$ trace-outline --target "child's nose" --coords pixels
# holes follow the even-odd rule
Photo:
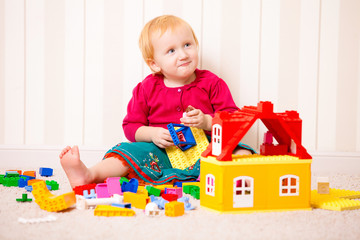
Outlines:
[[[180,50],[179,53],[179,59],[186,59],[188,56],[187,52],[184,50]]]

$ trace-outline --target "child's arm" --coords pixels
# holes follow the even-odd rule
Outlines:
[[[138,128],[135,134],[135,140],[138,142],[152,142],[156,145],[161,148],[165,148],[167,147],[174,146],[174,144],[169,131],[170,130],[159,127],[141,126],[143,127]]]
[[[192,109],[188,112],[186,112],[186,117],[180,118],[181,123],[189,127],[196,127],[207,131],[211,131],[212,123],[212,116],[208,114],[204,114],[200,109],[196,109],[191,106],[188,106]]]

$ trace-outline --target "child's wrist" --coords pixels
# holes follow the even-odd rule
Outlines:
[[[212,125],[212,119],[211,115],[207,114],[205,115],[206,119],[206,128],[203,130],[210,131],[211,131]]]

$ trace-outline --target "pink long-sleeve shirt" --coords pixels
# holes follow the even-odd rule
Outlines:
[[[220,111],[227,111],[232,112],[238,110],[227,85],[222,79],[209,71],[196,69],[196,79],[190,84],[174,88],[166,87],[163,80],[163,76],[159,75],[149,75],[134,88],[132,97],[128,105],[127,114],[123,121],[123,127],[125,135],[131,142],[135,142],[135,133],[139,127],[144,126],[162,127],[166,128],[168,123],[179,123],[185,109],[190,105],[197,109],[200,109],[204,114],[208,114],[213,117],[215,112]]]

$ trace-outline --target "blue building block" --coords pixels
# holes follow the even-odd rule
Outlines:
[[[26,178],[22,177],[21,176],[18,182],[18,187],[23,188],[23,187],[27,186],[27,184],[28,180]]]
[[[83,193],[84,198],[88,199],[92,199],[96,198],[96,196],[95,189],[90,189],[90,193],[89,195],[88,190],[84,190]]]
[[[31,192],[33,189],[33,187],[31,186],[25,186],[25,189],[29,192]]]
[[[29,185],[27,184],[28,180],[36,179],[36,178],[31,176],[25,175],[20,175],[21,178],[25,178],[26,180],[26,185]]]
[[[47,168],[41,167],[39,170],[39,174],[42,176],[48,177],[53,175],[53,169],[51,168]]]
[[[183,151],[184,151],[196,145],[196,142],[190,127],[184,126],[186,125],[170,123],[167,126],[173,141],[176,146],[178,147]],[[175,127],[179,127],[179,128],[175,130]]]
[[[191,203],[189,201],[189,197],[183,196],[185,197],[182,197],[177,200],[178,202],[182,202],[184,203],[184,207],[186,211],[195,209],[195,206],[191,206]]]
[[[125,182],[125,181],[122,183],[121,188],[122,192],[131,192],[135,193],[137,192],[139,183],[137,179],[133,178],[128,182]]]
[[[114,203],[112,204],[111,205],[111,206],[124,208],[128,208],[131,209],[131,203]]]
[[[169,202],[169,201],[166,200],[161,197],[157,197],[153,195],[151,195],[150,198],[151,202],[153,202],[158,205],[158,207],[160,210],[165,209],[165,204]]]
[[[182,182],[174,182],[173,186],[175,186],[179,188],[182,187]]]

